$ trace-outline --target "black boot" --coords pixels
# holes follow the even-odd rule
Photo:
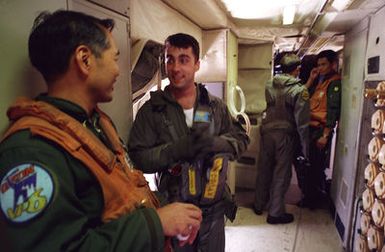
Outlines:
[[[284,224],[293,222],[294,218],[292,214],[286,213],[283,214],[283,215],[276,217],[268,215],[267,219],[267,223],[272,224]]]

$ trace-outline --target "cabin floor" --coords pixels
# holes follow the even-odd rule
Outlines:
[[[236,188],[235,195],[239,207],[236,218],[233,223],[227,220],[225,229],[226,243],[226,252],[257,252],[261,251],[266,252],[303,252],[307,251],[318,252],[340,252],[344,251],[342,243],[332,219],[330,212],[327,208],[323,209],[310,210],[306,208],[299,208],[295,204],[301,198],[301,193],[297,185],[292,184],[289,189],[285,197],[287,212],[292,213],[295,219],[293,223],[287,224],[271,225],[266,222],[267,215],[266,210],[263,215],[256,215],[253,211],[252,206],[255,192],[251,189]]]

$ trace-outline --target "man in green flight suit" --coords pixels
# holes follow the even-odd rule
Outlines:
[[[165,89],[150,93],[152,98],[142,106],[138,113],[131,131],[128,145],[130,156],[135,164],[147,173],[157,173],[160,178],[157,189],[171,202],[175,201],[192,202],[201,208],[203,212],[203,218],[197,239],[192,246],[186,246],[182,248],[174,244],[175,251],[186,251],[218,252],[225,251],[224,215],[234,218],[235,211],[233,211],[229,193],[226,189],[226,167],[229,158],[238,158],[248,145],[249,139],[240,123],[231,116],[225,103],[217,97],[211,95],[203,85],[195,83],[195,74],[200,67],[199,52],[199,44],[195,38],[187,34],[178,33],[169,36],[165,42],[165,60],[166,70],[170,83]],[[217,159],[219,166],[213,166]]]
[[[264,208],[268,206],[268,213],[267,222],[270,224],[281,224],[293,222],[294,218],[292,214],[286,213],[285,208],[284,196],[288,189],[292,173],[292,165],[296,148],[297,136],[299,136],[301,147],[302,155],[306,161],[308,154],[308,138],[309,108],[309,95],[306,87],[302,84],[298,78],[300,61],[299,57],[294,54],[285,54],[280,61],[281,68],[283,73],[275,76],[266,85],[265,93],[267,106],[262,119],[261,134],[261,143],[256,184],[254,208],[255,214],[261,215]]]
[[[180,244],[193,243],[202,219],[200,209],[191,204],[176,203],[160,207],[158,201],[150,189],[141,172],[132,168],[128,161],[127,154],[110,118],[97,107],[98,102],[111,102],[114,84],[119,73],[118,60],[119,51],[111,34],[114,24],[112,19],[99,19],[79,12],[67,11],[58,11],[51,14],[44,12],[36,18],[29,40],[29,55],[32,63],[42,74],[48,86],[48,92],[32,100],[26,98],[17,100],[9,109],[7,113],[11,123],[0,144],[0,218],[5,221],[4,230],[9,240],[12,251],[164,251],[167,247],[166,236],[190,236]]]

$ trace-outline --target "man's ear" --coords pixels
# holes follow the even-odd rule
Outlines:
[[[75,51],[75,61],[78,68],[82,73],[88,75],[90,69],[92,54],[91,50],[86,46],[85,45],[81,45],[77,47]]]
[[[197,72],[200,68],[200,60],[198,59],[195,64],[195,72]]]

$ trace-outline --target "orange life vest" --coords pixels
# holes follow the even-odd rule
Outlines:
[[[323,126],[326,124],[327,118],[327,94],[328,88],[331,82],[340,79],[340,77],[337,73],[330,78],[321,83],[318,84],[315,91],[311,97],[309,103],[310,101],[310,126],[318,127]]]
[[[89,168],[98,180],[102,188],[104,200],[104,207],[102,219],[105,223],[132,211],[138,207],[143,206],[155,208],[159,206],[159,202],[155,196],[150,190],[147,182],[141,172],[130,167],[127,158],[126,153],[115,129],[109,117],[104,113],[98,109],[97,110],[100,115],[100,125],[113,147],[113,151],[106,147],[92,132],[70,116],[51,105],[47,103],[39,101],[35,101],[25,98],[19,98],[15,104],[8,109],[7,114],[12,123],[4,136],[2,140],[16,132],[25,129],[29,129],[33,135],[38,135],[50,140],[58,144],[74,157],[82,162],[85,166]]]

